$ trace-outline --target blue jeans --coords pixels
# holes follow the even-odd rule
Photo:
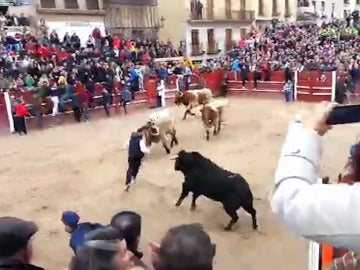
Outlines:
[[[288,102],[294,101],[293,100],[293,91],[285,91],[284,93],[285,97],[285,101]]]

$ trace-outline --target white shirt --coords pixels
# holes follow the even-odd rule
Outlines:
[[[275,189],[271,198],[271,206],[272,210],[278,217],[285,224],[298,235],[317,242],[326,243],[336,247],[340,247],[354,251],[360,251],[360,182],[353,185],[341,184],[317,184],[318,172],[317,168],[322,152],[322,138],[314,131],[305,130],[301,123],[292,122],[289,126],[288,133],[282,151],[275,174]]]
[[[140,148],[141,152],[143,152],[145,154],[149,154],[150,152],[150,150],[146,145],[145,139],[141,139],[139,143]],[[130,141],[130,140],[125,143],[123,148],[126,149],[128,149]]]

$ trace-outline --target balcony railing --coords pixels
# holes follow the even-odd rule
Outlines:
[[[232,18],[233,20],[242,21],[252,21],[256,18],[255,17],[254,11],[246,10],[241,10],[237,11],[232,11]]]
[[[191,44],[191,56],[199,56],[204,54],[203,47],[201,44]]]
[[[219,52],[218,44],[214,42],[210,42],[212,43],[208,43],[207,54],[218,54]]]
[[[204,9],[201,16],[195,12],[190,13],[190,20],[201,21],[239,21],[250,22],[254,20],[255,16],[254,11],[248,10],[244,10],[232,11],[230,12],[232,13],[219,11],[220,12],[213,12],[211,15],[205,10]]]
[[[232,48],[233,50],[234,44],[233,40],[232,42],[227,42],[225,45],[225,49],[226,51],[230,51]]]

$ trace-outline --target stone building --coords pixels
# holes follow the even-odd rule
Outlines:
[[[340,19],[344,19],[348,15],[354,11],[360,11],[360,0],[302,0],[298,0],[298,7],[299,11],[307,13],[313,13],[318,17],[322,17],[325,19],[335,18]]]
[[[281,21],[295,21],[297,14],[298,0],[259,0],[255,1],[251,1],[251,8],[255,13],[255,20],[257,25],[261,25],[269,22],[274,19],[277,19]]]
[[[130,37],[153,38],[157,36],[160,25],[160,19],[158,15],[158,11],[157,0],[107,0],[105,10],[105,26],[111,33],[118,34],[125,37]]]

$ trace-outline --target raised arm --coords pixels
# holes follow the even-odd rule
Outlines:
[[[351,186],[342,184],[327,185],[317,184],[318,172],[317,167],[321,157],[322,147],[322,139],[320,135],[326,133],[325,126],[313,129],[306,129],[300,122],[290,124],[288,133],[281,154],[275,174],[275,185],[271,199],[271,207],[273,212],[278,216],[280,220],[298,235],[318,242],[322,242],[330,244],[336,247],[342,247],[351,250],[360,251],[360,215],[356,214],[360,212],[360,184],[355,184]]]

